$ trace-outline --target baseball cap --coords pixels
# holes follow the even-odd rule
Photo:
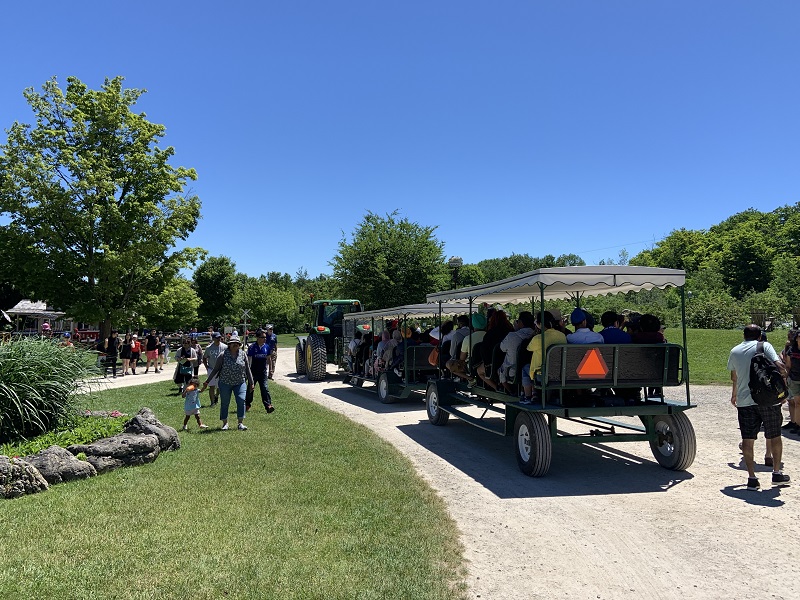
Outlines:
[[[585,312],[579,308],[573,310],[570,316],[570,322],[574,325],[576,325],[586,320],[587,320],[587,316]]]
[[[217,339],[221,338],[221,333],[216,331],[212,333],[211,336],[213,339]]]

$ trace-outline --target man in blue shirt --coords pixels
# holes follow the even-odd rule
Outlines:
[[[631,336],[618,327],[623,322],[623,318],[618,315],[615,311],[607,311],[601,315],[601,323],[604,328],[600,333],[606,343],[610,344],[631,343]]]
[[[271,401],[271,396],[268,389],[268,383],[269,363],[273,348],[269,342],[267,334],[265,331],[259,329],[256,334],[257,338],[256,342],[250,345],[247,351],[250,368],[254,381],[259,385],[261,392],[261,398],[265,408],[268,413],[273,412],[274,408]],[[248,397],[249,402],[246,405],[246,409],[250,410],[252,402],[252,398]]]

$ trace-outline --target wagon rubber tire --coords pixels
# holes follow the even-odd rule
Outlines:
[[[543,414],[522,411],[516,416],[514,429],[515,451],[519,468],[525,474],[534,477],[542,477],[548,472],[552,457],[552,444],[549,427]]]
[[[295,348],[295,357],[296,375],[304,375],[306,372],[306,368],[305,359],[301,343],[298,342]]]
[[[385,404],[390,404],[395,402],[394,398],[390,395],[389,390],[389,381],[387,372],[383,372],[378,376],[377,386],[377,390],[378,396],[381,402]]]
[[[325,341],[322,336],[316,335],[310,335],[306,340],[306,350],[305,354],[306,364],[306,376],[309,381],[321,381],[325,379],[327,374],[327,351]]]
[[[662,467],[672,470],[685,470],[693,463],[696,453],[696,436],[692,424],[686,415],[682,412],[669,415],[658,415],[654,417],[654,428],[657,438],[650,441],[651,450],[656,460]]]
[[[439,406],[439,394],[436,385],[430,385],[426,392],[426,407],[428,418],[430,423],[437,426],[442,426],[447,423],[450,415]]]

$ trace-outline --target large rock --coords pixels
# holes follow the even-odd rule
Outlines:
[[[0,455],[0,495],[4,498],[13,498],[42,491],[49,489],[48,483],[35,467],[22,459]]]
[[[82,445],[78,444],[69,446],[67,450],[73,454],[84,452],[87,456],[87,460],[96,470],[98,474],[104,473],[125,466],[137,466],[155,461],[160,452],[159,438],[153,434],[145,434],[121,433],[111,437],[99,440],[90,444]]]
[[[47,482],[52,485],[66,481],[88,478],[97,475],[97,470],[89,462],[80,460],[67,450],[58,446],[54,445],[36,454],[27,456],[24,461],[36,467]]]
[[[180,442],[177,431],[172,427],[161,423],[150,408],[144,406],[133,418],[126,422],[124,430],[126,433],[143,434],[153,434],[158,437],[160,449],[164,451],[176,450],[180,448]]]

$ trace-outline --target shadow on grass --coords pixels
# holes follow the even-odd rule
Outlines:
[[[425,419],[416,424],[402,425],[397,428],[415,442],[449,463],[501,498],[538,497],[565,497],[663,492],[694,477],[690,472],[666,470],[654,461],[619,449],[619,444],[554,444],[550,470],[544,477],[534,478],[524,475],[517,466],[513,438],[495,435],[453,418],[444,426],[434,426]],[[645,443],[640,443],[641,447],[648,448]]]

